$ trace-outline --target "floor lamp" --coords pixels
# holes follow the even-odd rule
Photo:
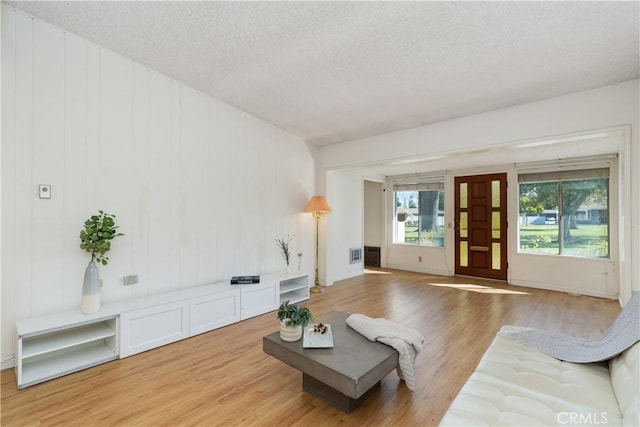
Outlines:
[[[316,195],[311,198],[304,211],[312,213],[315,223],[315,277],[314,286],[310,288],[310,291],[316,293],[320,293],[324,292],[324,287],[319,284],[318,254],[319,252],[318,248],[319,236],[319,218],[332,210],[324,197]]]

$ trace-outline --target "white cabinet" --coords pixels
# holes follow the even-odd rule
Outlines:
[[[16,323],[17,338],[16,349],[16,380],[19,388],[25,387],[112,360],[129,356],[202,333],[277,309],[282,301],[299,302],[309,298],[309,275],[275,273],[262,276],[259,284],[235,285],[219,283],[174,291],[141,298],[103,305],[99,312],[91,315],[84,315],[78,310],[37,318],[22,320]]]
[[[62,327],[54,316],[48,318],[51,322],[48,328],[34,327],[34,322],[26,321],[18,322],[16,326],[17,332],[16,376],[18,388],[21,388],[74,372],[118,358],[118,319],[116,315],[108,318],[96,319],[84,322],[75,323],[70,327]],[[73,322],[77,319],[69,319]]]
[[[121,313],[121,357],[125,357],[177,341],[189,337],[189,301],[179,301],[179,302],[160,305],[149,308],[129,312]]]
[[[262,277],[260,284],[236,285],[241,287],[241,319],[245,319],[278,309],[279,303],[278,293],[279,283],[277,280],[264,280]]]
[[[240,289],[232,289],[227,291],[219,292],[199,297],[191,300],[189,309],[190,323],[190,336],[192,336],[240,321],[241,320],[240,307]]]

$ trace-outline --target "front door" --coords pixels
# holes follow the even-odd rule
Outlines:
[[[455,178],[455,245],[456,274],[503,280],[507,280],[507,254],[506,181],[506,174],[483,175],[459,177]]]

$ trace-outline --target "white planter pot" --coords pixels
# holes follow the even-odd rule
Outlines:
[[[280,340],[287,342],[294,342],[300,340],[302,337],[302,325],[290,326],[286,325],[282,322],[280,322]]]
[[[82,312],[85,314],[91,314],[99,311],[101,303],[99,273],[96,263],[94,261],[90,261],[85,271],[83,284],[82,303]]]

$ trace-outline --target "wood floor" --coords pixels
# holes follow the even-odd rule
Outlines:
[[[419,426],[436,425],[494,337],[501,325],[510,324],[536,327],[586,338],[599,338],[621,312],[617,301],[504,285],[496,282],[436,276],[389,270],[379,270],[362,276],[338,282],[323,294],[314,294],[306,303],[316,317],[333,310],[383,317],[405,323],[419,330],[426,338],[426,347],[416,358],[416,392],[410,392],[393,371],[383,379],[381,388],[353,413],[347,415],[302,392],[302,378],[298,371],[263,353],[261,337],[278,329],[275,313],[270,313],[154,350],[116,361],[21,390],[16,389],[13,369],[1,373],[1,426],[45,425],[84,426],[167,426],[190,425],[233,426],[257,425],[298,426]]]

